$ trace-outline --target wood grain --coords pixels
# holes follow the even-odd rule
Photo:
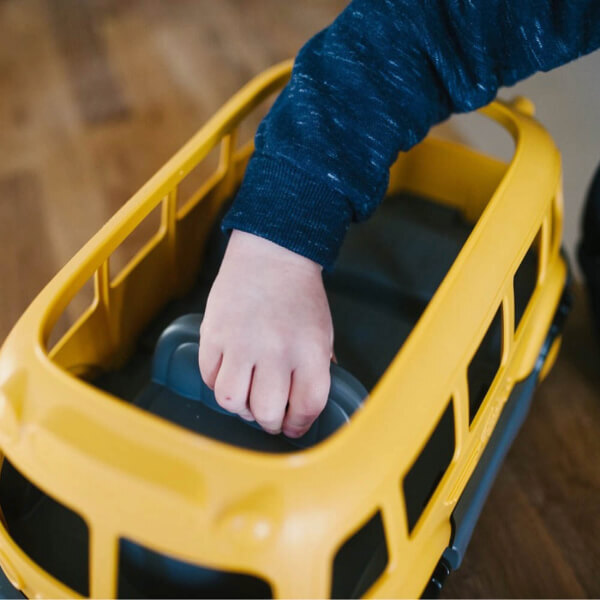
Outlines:
[[[109,120],[127,117],[128,109],[118,84],[113,75],[111,65],[108,59],[104,40],[98,29],[98,23],[89,4],[75,0],[52,0],[48,5],[48,12],[53,34],[60,52],[70,84],[83,118],[88,123],[93,124],[102,123]]]
[[[0,341],[36,293],[60,267],[239,87],[255,74],[274,63],[295,54],[308,37],[329,23],[346,4],[343,0],[291,2],[280,0],[128,0],[1,0],[0,9]],[[537,392],[532,411],[506,461],[485,508],[461,570],[449,578],[443,597],[600,597],[600,352],[591,336],[589,314],[581,292],[566,331],[564,345],[558,364]]]
[[[56,268],[45,224],[44,204],[39,180],[33,173],[24,171],[15,173],[7,177],[0,177],[0,241],[1,245],[0,263],[0,339],[4,338],[13,324],[35,296],[38,290],[38,281],[44,281],[52,276]],[[19,230],[27,229],[27,235],[19,235]]]

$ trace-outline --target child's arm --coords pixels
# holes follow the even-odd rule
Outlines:
[[[320,265],[331,268],[350,222],[367,218],[380,202],[387,186],[389,167],[399,151],[408,149],[423,138],[431,126],[453,113],[473,110],[491,101],[501,85],[510,85],[539,70],[549,70],[600,46],[600,1],[591,0],[354,0],[332,25],[310,40],[298,54],[291,80],[256,133],[256,149],[233,207],[222,224],[225,230],[235,230],[207,305],[200,351],[201,373],[209,385],[215,385],[219,404],[258,421],[272,431],[278,431],[283,421],[284,433],[299,434],[306,430],[325,403],[331,342],[331,323],[320,276]]]

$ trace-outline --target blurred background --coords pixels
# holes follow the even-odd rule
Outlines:
[[[292,56],[312,34],[332,21],[347,3],[341,0],[174,0],[0,0],[0,342],[38,291],[79,248],[238,88],[266,67]],[[557,366],[538,391],[533,409],[503,468],[477,528],[462,569],[451,576],[443,594],[448,597],[600,597],[600,435],[600,355],[591,334],[586,302],[578,287],[576,307],[566,331],[564,347]],[[563,154],[566,209],[565,234],[567,250],[573,256],[584,194],[600,156],[600,52],[548,74],[540,74],[500,94],[505,98],[524,93],[535,101],[539,118],[550,131]],[[510,152],[510,141],[474,117],[461,117],[436,128],[436,134],[460,139],[502,156]]]

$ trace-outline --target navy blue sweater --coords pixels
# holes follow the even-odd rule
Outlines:
[[[331,268],[351,222],[367,219],[381,201],[388,183],[389,168],[400,151],[406,151],[425,136],[430,127],[454,113],[470,111],[491,102],[500,86],[511,85],[535,72],[550,70],[600,46],[600,0],[354,0],[331,25],[311,39],[298,53],[290,81],[259,128],[255,140],[256,148],[237,196],[222,225],[224,230],[238,229],[261,236]]]

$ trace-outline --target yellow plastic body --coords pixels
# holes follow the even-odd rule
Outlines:
[[[2,452],[30,481],[83,517],[90,531],[90,594],[95,597],[115,597],[120,536],[161,552],[208,567],[250,573],[269,581],[275,597],[328,597],[330,590],[333,558],[341,544],[379,509],[382,515],[389,555],[388,568],[368,592],[369,597],[419,597],[451,535],[450,515],[476,464],[514,384],[531,373],[566,281],[567,267],[559,252],[562,226],[560,156],[548,133],[531,117],[531,104],[523,101],[512,106],[496,101],[481,111],[507,129],[515,140],[515,153],[509,165],[459,145],[429,138],[399,158],[391,170],[390,193],[405,189],[459,208],[477,224],[425,312],[360,411],[347,426],[314,448],[285,455],[266,454],[233,447],[192,433],[103,392],[85,381],[85,374],[117,366],[128,357],[136,337],[166,302],[189,289],[202,265],[202,251],[220,206],[240,182],[253,145],[236,148],[236,129],[253,108],[287,82],[292,64],[288,61],[261,74],[239,92],[72,258],[31,304],[8,337],[0,353],[0,445]],[[414,530],[409,535],[401,483],[452,397],[457,445],[450,465]],[[467,366],[499,306],[504,315],[502,364],[477,416],[469,426]],[[0,566],[26,596],[73,597],[78,595],[30,561],[0,524]],[[112,253],[156,206],[162,206],[161,228],[115,278],[109,279],[109,261]],[[514,331],[513,277],[524,255],[537,238],[540,270],[536,289],[518,329]],[[47,347],[50,331],[71,300],[90,278],[94,279],[95,297],[91,306],[51,350]],[[222,157],[217,171],[178,212],[178,183],[219,143]]]

